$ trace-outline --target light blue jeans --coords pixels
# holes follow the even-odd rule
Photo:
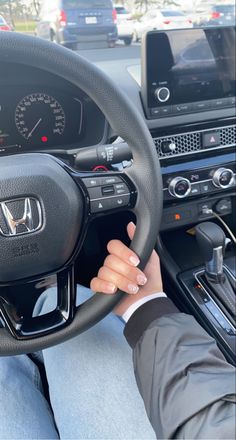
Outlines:
[[[52,412],[43,393],[41,378],[36,364],[27,356],[0,358],[0,440],[15,439],[19,440],[28,439],[101,439],[148,440],[155,439],[155,435],[146,415],[143,403],[138,391],[133,372],[132,353],[123,335],[123,323],[114,314],[110,314],[101,322],[91,329],[79,336],[67,342],[44,351],[43,358],[46,371],[52,408]],[[54,308],[56,299],[56,289],[51,288],[47,290],[37,305],[38,312],[44,313]],[[77,294],[81,303],[92,293],[87,289],[79,287]]]

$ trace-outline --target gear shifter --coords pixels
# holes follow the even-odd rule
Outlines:
[[[223,261],[225,250],[225,240],[226,238],[223,230],[219,226],[212,222],[203,222],[195,227],[197,242],[205,262],[205,276],[207,284],[214,293],[221,304],[225,306],[232,316],[236,316],[236,304],[235,302],[236,298],[235,293],[229,280],[223,269]]]
[[[205,222],[198,225],[195,229],[197,242],[203,256],[205,264],[205,272],[208,276],[216,281],[222,277],[223,273],[223,260],[225,249],[225,233],[219,226],[214,223],[210,222]]]

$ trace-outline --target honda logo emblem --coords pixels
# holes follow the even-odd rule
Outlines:
[[[42,225],[42,210],[39,201],[31,197],[23,198],[0,202],[0,234],[8,237],[12,236],[16,236],[28,234],[32,233],[40,229]]]

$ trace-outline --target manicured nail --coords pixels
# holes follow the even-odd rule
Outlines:
[[[133,255],[132,254],[129,258],[130,263],[134,266],[137,267],[139,265],[140,261],[138,257]]]
[[[131,295],[132,294],[137,294],[139,290],[139,287],[135,285],[131,284],[128,285],[128,289]]]
[[[117,289],[115,285],[111,283],[109,283],[106,285],[106,289],[107,293],[115,293],[116,289]]]
[[[137,276],[137,281],[139,285],[143,286],[147,283],[147,279],[145,275],[138,274],[140,275]]]

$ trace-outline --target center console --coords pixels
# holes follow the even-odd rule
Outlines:
[[[228,360],[235,364],[236,346],[235,313],[236,305],[235,291],[236,287],[235,267],[236,263],[236,247],[227,231],[226,238],[219,231],[219,218],[225,220],[235,234],[236,180],[235,148],[236,143],[235,104],[235,27],[208,28],[148,32],[142,44],[142,79],[141,96],[143,107],[149,126],[153,127],[153,120],[157,128],[151,129],[162,171],[164,208],[160,236],[158,240],[158,248],[163,265],[163,270],[168,284],[166,288],[182,311],[191,311],[202,325],[215,339]],[[204,232],[208,225],[208,236],[214,250],[214,241],[221,237],[222,249],[225,249],[225,239],[228,245],[221,255],[221,265],[222,271],[217,279],[211,279],[207,270],[213,257],[208,261],[196,238],[199,224]]]
[[[235,153],[236,137],[233,145],[224,146],[218,151],[213,148],[207,152],[203,150],[200,154],[193,152],[182,156],[177,154],[170,157],[160,157],[163,180],[163,198],[164,202],[162,222],[159,243],[159,251],[164,268],[167,275],[166,279],[171,281],[171,286],[167,286],[167,291],[173,291],[173,299],[179,301],[178,305],[182,309],[184,303],[187,312],[191,311],[201,324],[216,340],[229,362],[235,364],[236,346],[235,316],[236,304],[236,279],[235,275],[236,261],[236,247],[227,232],[227,239],[229,243],[224,260],[224,274],[229,278],[231,286],[231,302],[225,308],[225,300],[228,294],[225,286],[221,289],[223,298],[219,298],[206,280],[204,256],[199,251],[196,241],[196,227],[199,223],[213,221],[212,225],[220,225],[218,218],[222,218],[235,234],[236,230],[236,174]],[[164,141],[157,137],[156,144],[160,145]]]

